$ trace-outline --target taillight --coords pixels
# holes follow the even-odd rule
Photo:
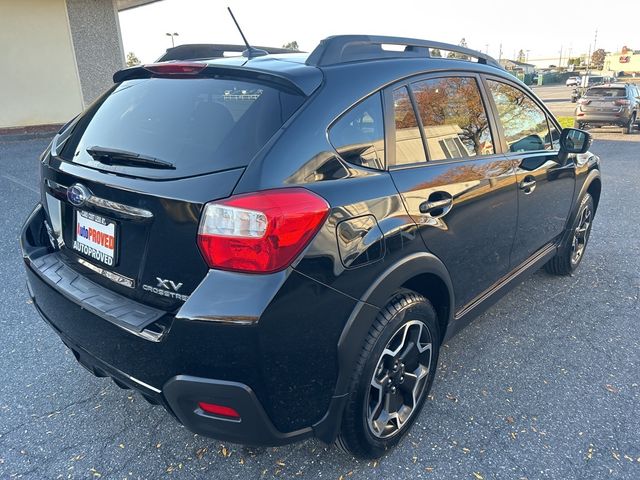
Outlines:
[[[619,99],[614,101],[614,104],[618,106],[630,105],[630,103],[631,103],[629,99]]]
[[[195,75],[199,73],[207,67],[207,63],[195,62],[159,62],[161,63],[147,64],[143,66],[144,69],[160,75]]]
[[[224,200],[212,202],[205,205],[200,223],[198,235],[198,245],[206,262],[211,268],[252,273],[271,273],[286,268],[306,246],[315,235],[324,222],[329,212],[329,205],[323,198],[303,188],[285,188],[235,196]]]

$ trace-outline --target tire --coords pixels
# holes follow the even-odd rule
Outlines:
[[[407,432],[418,416],[433,382],[437,366],[440,343],[440,336],[436,312],[430,302],[423,296],[408,290],[403,290],[394,296],[385,307],[381,309],[365,340],[363,348],[351,378],[350,395],[342,420],[341,430],[335,443],[339,449],[358,458],[369,459],[378,458],[396,445]],[[391,408],[384,402],[386,398],[396,407]]]
[[[594,215],[594,204],[592,196],[587,192],[581,199],[577,213],[573,220],[570,234],[565,242],[560,247],[557,253],[545,266],[545,270],[549,273],[555,275],[568,275],[572,273],[577,269],[583,258],[589,238],[592,226]]]
[[[633,134],[636,120],[635,112],[631,117],[628,123],[624,128],[624,133],[627,134]]]
[[[574,128],[581,129],[585,128],[584,127],[584,124],[582,122],[574,121]]]

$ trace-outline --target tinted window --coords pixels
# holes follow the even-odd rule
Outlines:
[[[405,87],[393,91],[395,127],[395,139],[396,143],[395,154],[395,165],[403,165],[421,162],[426,162],[426,157],[420,131],[408,91]]]
[[[244,81],[202,78],[180,79],[153,78],[126,81],[116,87],[81,117],[71,138],[63,148],[62,157],[67,160],[106,170],[135,175],[170,177],[188,176],[246,165],[257,152],[303,102],[303,97],[282,91],[269,86]],[[175,164],[176,170],[166,170],[104,165],[94,160],[85,150],[96,146],[109,149],[119,149],[157,158]]]
[[[585,96],[594,97],[600,97],[623,98],[627,96],[625,88],[610,88],[598,87],[596,88],[591,88],[586,91]]]
[[[504,131],[510,152],[549,150],[553,149],[549,128],[546,115],[540,107],[528,96],[522,91],[506,84],[489,80],[489,88],[496,104],[498,112]]]
[[[345,161],[358,165],[379,169],[384,169],[384,124],[380,94],[375,94],[362,101],[346,113],[330,128],[329,139],[336,150]]]
[[[425,80],[411,85],[426,139],[429,160],[436,160],[471,157],[479,155],[489,155],[494,153],[494,149],[486,113],[476,81],[472,78],[453,77]]]

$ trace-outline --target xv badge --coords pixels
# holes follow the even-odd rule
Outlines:
[[[157,287],[160,288],[164,288],[168,290],[172,289],[176,292],[180,289],[183,284],[182,282],[176,284],[171,280],[166,279],[162,279],[158,277],[156,277],[157,282]]]

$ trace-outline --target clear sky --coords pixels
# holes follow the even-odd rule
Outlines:
[[[501,42],[504,58],[512,58],[520,49],[529,50],[529,59],[558,57],[562,46],[563,58],[587,52],[598,28],[597,47],[616,52],[624,45],[640,50],[640,0],[577,0],[538,0],[525,2],[520,0],[408,0],[324,0],[312,1],[296,0],[163,0],[159,2],[119,13],[125,52],[134,52],[143,63],[155,60],[172,44],[166,32],[177,32],[176,43],[243,43],[225,7],[230,6],[251,44],[278,47],[290,41],[297,41],[302,50],[311,51],[322,38],[334,34],[359,33],[415,37],[458,44],[464,36],[469,47],[488,52],[497,59]]]

